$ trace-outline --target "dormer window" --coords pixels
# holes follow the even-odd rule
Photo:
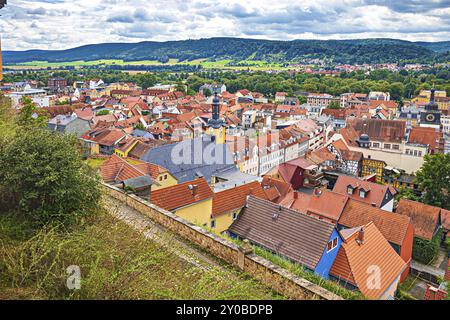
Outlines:
[[[348,186],[347,188],[347,192],[350,196],[351,194],[352,196],[354,189],[352,186]]]
[[[361,198],[365,198],[366,196],[366,191],[363,189],[362,188],[359,192],[359,194]]]

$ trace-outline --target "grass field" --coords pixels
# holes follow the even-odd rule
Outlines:
[[[258,60],[250,60],[234,61],[229,59],[214,61],[209,61],[206,59],[198,59],[190,61],[179,61],[176,59],[170,59],[166,64],[156,60],[126,61],[117,59],[115,60],[76,61],[66,62],[57,62],[35,61],[4,66],[11,69],[22,70],[43,69],[48,68],[79,67],[118,65],[121,66],[137,66],[141,65],[148,66],[164,66],[187,65],[196,66],[194,65],[199,65],[206,69],[240,70],[245,70],[249,69],[255,71],[280,70],[284,70],[288,69],[277,63],[267,63],[266,61]]]
[[[28,228],[14,218],[3,214],[0,218],[0,292],[0,299],[106,299],[110,300],[133,299],[223,299],[227,300],[240,299],[261,300],[282,298],[263,285],[232,268],[227,266],[202,269],[182,259],[168,248],[145,238],[132,228],[108,214],[102,212],[88,219],[81,225],[72,230],[63,231],[52,228],[45,228],[36,232],[27,232]],[[81,289],[72,291],[65,285],[69,275],[66,271],[68,266],[78,266],[81,271]]]

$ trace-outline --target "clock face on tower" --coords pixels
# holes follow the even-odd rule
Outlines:
[[[426,114],[425,118],[426,120],[426,121],[430,122],[434,122],[436,117],[435,116],[434,114]]]

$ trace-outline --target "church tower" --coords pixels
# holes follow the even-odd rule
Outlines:
[[[224,121],[220,117],[220,101],[216,93],[214,93],[214,97],[212,103],[212,118],[208,121],[206,134],[214,136],[217,144],[221,144],[225,143],[226,139],[226,130]]]
[[[430,127],[438,129],[440,129],[441,122],[440,121],[440,109],[439,111],[438,105],[435,101],[435,89],[431,89],[430,101],[425,105],[425,110],[421,112],[420,117],[420,126],[423,127]]]

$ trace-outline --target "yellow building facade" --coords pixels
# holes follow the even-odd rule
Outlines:
[[[212,198],[210,198],[205,200],[174,210],[173,213],[182,218],[192,223],[201,225],[208,228],[215,229],[211,228]]]

